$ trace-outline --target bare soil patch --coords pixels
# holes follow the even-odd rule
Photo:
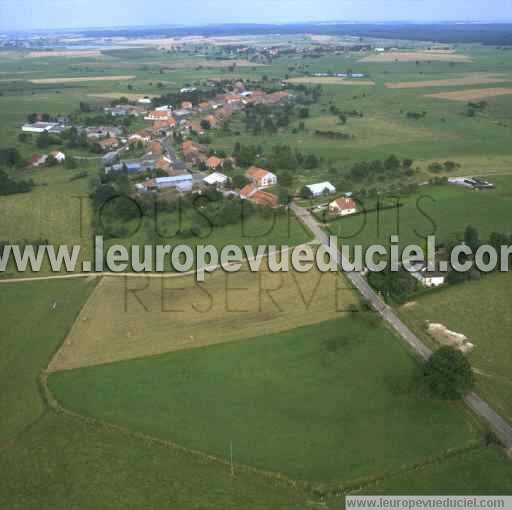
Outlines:
[[[512,94],[512,88],[506,88],[502,87],[500,88],[492,88],[472,89],[448,92],[443,92],[423,95],[427,97],[465,102],[490,98],[499,96]]]
[[[440,344],[445,346],[449,346],[459,350],[464,353],[471,352],[474,348],[474,344],[470,343],[465,335],[452,331],[442,324],[436,323],[428,323],[428,328],[427,330],[431,337]]]

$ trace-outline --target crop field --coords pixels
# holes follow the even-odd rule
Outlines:
[[[75,324],[74,328],[51,365],[51,370],[61,370],[197,347],[255,336],[255,332],[269,334],[346,315],[350,305],[356,303],[356,298],[345,280],[335,273],[321,273],[317,270],[303,273],[293,271],[286,273],[273,273],[265,269],[265,260],[259,273],[254,273],[245,268],[241,272],[230,274],[217,270],[202,283],[196,282],[195,275],[166,278],[147,278],[142,276],[104,277]]]
[[[440,87],[463,86],[496,83],[512,81],[512,77],[503,74],[481,73],[470,73],[459,78],[452,78],[433,80],[422,80],[406,82],[386,83],[385,86],[391,89],[410,89],[432,87]]]
[[[133,75],[123,75],[119,76],[98,76],[76,77],[64,77],[50,78],[32,79],[30,83],[39,84],[51,84],[68,83],[72,83],[88,81],[124,81],[133,79],[136,77]]]
[[[60,402],[76,412],[229,459],[229,449],[232,442],[235,461],[300,479],[334,481],[343,484],[388,473],[439,455],[453,448],[462,448],[478,443],[478,429],[461,406],[423,397],[413,382],[418,366],[398,340],[372,317],[355,313],[348,317],[243,341],[197,349],[191,349],[149,358],[54,373],[49,378],[50,388]]]
[[[469,356],[477,375],[479,389],[486,399],[508,419],[512,421],[512,380],[510,368],[512,361],[512,345],[510,340],[512,333],[512,320],[509,316],[508,312],[512,298],[512,277],[510,273],[498,273],[485,276],[479,281],[453,286],[432,294],[424,296],[402,307],[400,311],[404,318],[409,322],[425,337],[426,333],[424,325],[426,321],[443,324],[450,330],[464,334],[475,347]]]
[[[427,97],[457,101],[465,101],[463,102],[485,99],[505,95],[512,95],[512,88],[502,88],[488,88],[464,90],[431,94],[425,95]]]
[[[365,86],[372,86],[376,84],[371,80],[357,79],[349,79],[338,77],[316,77],[300,77],[289,79],[288,83],[304,84],[321,85],[337,85],[358,86],[356,85]]]
[[[396,52],[378,53],[373,55],[369,55],[360,60],[363,62],[381,63],[394,62],[429,62],[433,61],[450,62],[458,62],[465,63],[472,62],[471,56],[449,52],[420,51],[416,52],[410,52],[398,51]]]

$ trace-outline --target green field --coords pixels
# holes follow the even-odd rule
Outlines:
[[[416,194],[396,198],[388,197],[384,203],[396,206],[391,209],[382,210],[378,213],[374,211],[329,222],[329,232],[338,236],[340,244],[361,245],[365,247],[375,244],[390,245],[390,235],[399,235],[401,248],[413,244],[424,247],[427,235],[435,235],[437,244],[463,239],[464,230],[469,224],[479,229],[481,240],[486,240],[492,232],[506,233],[510,231],[510,213],[512,206],[512,178],[503,176],[492,179],[496,186],[496,190],[485,192],[472,191],[455,185],[431,186],[421,186]],[[366,209],[375,209],[377,199],[363,199],[362,203]],[[397,203],[403,204],[400,208],[396,208]]]
[[[64,405],[77,412],[223,457],[229,456],[229,446],[232,441],[236,461],[266,470],[282,472],[293,478],[349,482],[390,472],[443,453],[451,449],[464,447],[478,439],[479,434],[464,408],[456,404],[448,404],[423,397],[412,382],[418,366],[399,342],[382,326],[357,316],[240,342],[108,365],[54,373],[49,377],[50,388]]]
[[[465,334],[475,347],[470,355],[470,359],[477,373],[478,389],[491,404],[508,419],[512,421],[512,381],[510,369],[512,361],[512,344],[510,339],[512,334],[512,321],[508,313],[512,295],[511,283],[512,279],[510,273],[504,274],[499,273],[486,276],[479,281],[453,286],[434,293],[422,296],[411,304],[402,307],[400,311],[406,320],[411,323],[420,334],[426,336],[424,325],[425,321],[441,323],[453,331]]]

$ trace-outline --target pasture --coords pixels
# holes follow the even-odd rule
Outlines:
[[[512,361],[512,345],[510,339],[512,335],[512,320],[509,314],[510,304],[512,300],[512,277],[510,273],[498,273],[483,277],[480,281],[467,283],[450,287],[434,293],[423,296],[401,308],[400,313],[419,333],[427,341],[433,342],[425,332],[425,321],[443,324],[449,329],[466,335],[475,348],[468,356],[476,373],[478,390],[507,420],[512,420],[512,380],[510,368]]]
[[[356,303],[357,299],[343,277],[335,273],[321,273],[317,270],[306,272],[271,273],[267,268],[265,259],[260,271],[253,274],[245,264],[242,271],[230,274],[219,269],[206,277],[205,282],[197,282],[195,275],[151,278],[143,276],[111,277],[103,278],[85,307],[59,352],[50,365],[50,370],[62,370],[158,354],[166,352],[193,348],[278,332],[346,315],[350,305]]]
[[[446,62],[454,62],[469,63],[473,61],[471,57],[467,55],[452,52],[434,51],[415,51],[411,52],[401,51],[389,51],[391,52],[373,54],[363,57],[360,62],[382,63],[395,62],[431,62],[435,61]]]
[[[512,88],[497,87],[495,88],[487,88],[463,90],[458,91],[434,93],[435,94],[427,94],[425,97],[450,100],[463,102],[481,100],[506,95],[512,95]]]
[[[478,428],[461,405],[431,399],[422,394],[413,381],[418,369],[416,362],[398,340],[370,313],[354,313],[345,318],[246,340],[112,364],[52,373],[49,378],[50,389],[62,404],[73,411],[228,459],[232,441],[235,462],[282,473],[296,479],[332,481],[342,486],[355,481],[386,474],[443,454],[449,450],[478,444]]]

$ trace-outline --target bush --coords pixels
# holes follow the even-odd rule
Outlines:
[[[455,400],[463,398],[474,386],[474,379],[472,370],[469,362],[462,352],[449,346],[444,346],[434,352],[425,365],[423,374],[426,382],[430,390],[437,396],[444,399]]]

